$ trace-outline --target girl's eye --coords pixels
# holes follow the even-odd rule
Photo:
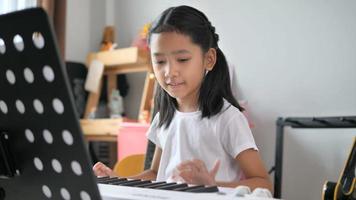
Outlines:
[[[155,61],[155,64],[161,65],[165,63],[165,61]]]
[[[183,59],[178,59],[178,62],[186,62],[190,60],[190,58],[181,58]]]

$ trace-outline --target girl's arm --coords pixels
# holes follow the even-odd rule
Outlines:
[[[238,164],[243,172],[245,176],[245,179],[240,181],[232,182],[221,182],[217,181],[216,183],[218,186],[227,187],[235,187],[240,185],[244,185],[250,187],[251,190],[256,189],[254,188],[260,187],[268,189],[272,192],[273,191],[273,187],[271,181],[269,180],[269,176],[266,170],[258,152],[258,151],[251,149],[249,149],[242,152],[238,155],[236,156],[235,160]]]
[[[161,148],[156,147],[153,158],[152,162],[151,167],[150,169],[146,170],[139,174],[134,176],[127,177],[127,178],[134,179],[152,180],[156,180],[158,169],[160,162],[162,150]],[[97,176],[109,176],[114,177],[118,175],[116,174],[115,173],[115,172],[101,162],[97,162],[93,167],[94,174]]]

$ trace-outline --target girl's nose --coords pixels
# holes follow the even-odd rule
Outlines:
[[[177,76],[179,74],[178,71],[177,67],[173,64],[171,63],[167,63],[167,65],[165,67],[165,77],[170,77]]]

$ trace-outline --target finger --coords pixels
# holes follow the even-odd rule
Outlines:
[[[178,167],[175,169],[179,172],[180,171],[191,171],[196,170],[194,164],[190,163],[188,164],[186,164]]]
[[[94,170],[94,174],[97,176],[106,176],[105,172],[101,169],[96,169],[98,170]]]
[[[193,174],[191,172],[187,171],[184,171],[180,172],[178,176],[180,176],[178,177],[184,181],[182,182],[185,182],[189,184],[192,184],[193,182]]]
[[[191,165],[192,163],[192,161],[189,160],[181,162],[179,165],[178,164],[176,168],[178,169],[182,169],[186,168],[186,167]]]
[[[204,171],[205,167],[206,169],[204,162],[201,160],[197,159],[193,159],[192,161],[186,164],[186,166],[188,166],[197,172],[201,172]]]
[[[220,160],[216,160],[218,161],[215,161],[215,163],[211,171],[209,172],[211,176],[215,178],[216,175],[220,166]]]
[[[108,176],[111,176],[112,177],[117,175],[113,172],[114,171],[109,168],[110,167],[104,166],[103,169],[104,173]]]
[[[93,170],[97,177],[98,176],[115,176],[115,173],[108,167],[104,164],[100,162],[99,162],[94,165]]]
[[[100,163],[96,163],[93,168],[94,171],[101,170],[102,171],[106,171],[108,167],[104,164],[99,162]]]
[[[167,179],[167,183],[172,182],[180,183],[185,182],[183,178],[178,175],[173,175]]]
[[[94,174],[97,176],[101,176],[102,174],[102,165],[100,163],[96,163],[93,167]]]
[[[207,172],[208,174],[208,171],[205,164],[202,160],[195,159],[194,162],[196,169],[197,167],[198,172]]]
[[[93,166],[93,170],[99,169],[103,164],[104,163],[98,162]]]

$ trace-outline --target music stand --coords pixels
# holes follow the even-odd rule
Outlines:
[[[0,16],[0,199],[10,200],[27,199],[71,199],[94,200],[101,199],[91,167],[88,154],[86,150],[73,99],[63,62],[60,59],[52,28],[44,10],[40,8],[33,8]]]

